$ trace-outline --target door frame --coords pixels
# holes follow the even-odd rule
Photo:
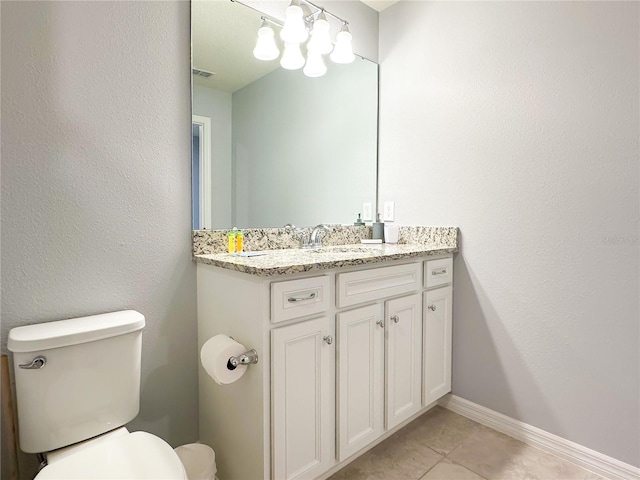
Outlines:
[[[199,163],[199,223],[200,229],[212,229],[212,194],[211,190],[212,186],[211,171],[211,118],[197,115],[192,115],[192,125],[197,125],[200,129],[201,135],[200,140]]]

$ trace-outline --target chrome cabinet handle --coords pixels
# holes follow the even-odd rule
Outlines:
[[[394,321],[395,324],[398,324],[399,322],[399,317],[396,315],[394,315],[389,318]]]
[[[436,311],[436,305],[432,305],[434,304],[430,305],[429,304],[428,309],[432,311]]]
[[[305,297],[290,297],[288,298],[288,302],[292,303],[297,302],[308,300],[310,300],[316,297],[316,293],[314,291],[307,296]]]
[[[37,356],[32,360],[30,364],[19,364],[19,368],[24,369],[39,369],[43,368],[46,364],[46,357],[42,356]]]
[[[385,324],[383,319],[376,321],[376,324],[380,326],[382,328],[384,328]]]
[[[333,342],[333,337],[330,335],[326,335],[328,336],[324,336],[323,339],[328,345],[331,345]]]
[[[443,275],[441,274],[446,274],[447,272],[446,268],[443,268],[443,269],[439,271],[433,270],[432,272],[432,276]]]

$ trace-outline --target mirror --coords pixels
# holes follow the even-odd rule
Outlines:
[[[193,115],[193,229],[208,229],[281,227],[288,223],[305,226],[327,223],[353,224],[365,201],[375,207],[376,195],[378,89],[378,65],[359,56],[352,64],[338,65],[326,59],[328,73],[318,78],[307,78],[301,70],[290,71],[280,68],[278,60],[265,62],[254,58],[253,53],[262,14],[241,3],[218,1],[192,1]],[[332,27],[333,37],[338,30]]]

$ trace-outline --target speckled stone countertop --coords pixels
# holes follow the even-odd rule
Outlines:
[[[248,257],[225,253],[194,254],[194,258],[197,262],[249,274],[267,277],[319,270],[324,270],[404,259],[454,253],[458,251],[458,227],[400,227],[400,244],[362,244],[358,243],[326,246],[318,249],[285,248],[260,251],[265,255]]]

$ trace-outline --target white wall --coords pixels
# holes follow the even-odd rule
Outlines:
[[[231,210],[232,198],[232,94],[199,85],[193,85],[193,114],[211,118],[211,179],[212,225],[206,225],[205,228],[228,228],[232,226]]]
[[[141,410],[130,428],[149,430],[175,445],[197,440],[197,360],[195,268],[191,258],[190,219],[190,117],[189,2],[2,2],[2,105],[2,243],[2,351],[6,351],[6,333],[14,326],[129,308],[140,310],[148,322],[144,332]],[[24,469],[23,479],[33,473]]]
[[[460,225],[463,246],[455,261],[453,393],[636,466],[640,465],[639,250],[639,2],[400,2],[381,13],[380,40],[381,86],[380,163],[380,201],[394,200],[399,224]]]

